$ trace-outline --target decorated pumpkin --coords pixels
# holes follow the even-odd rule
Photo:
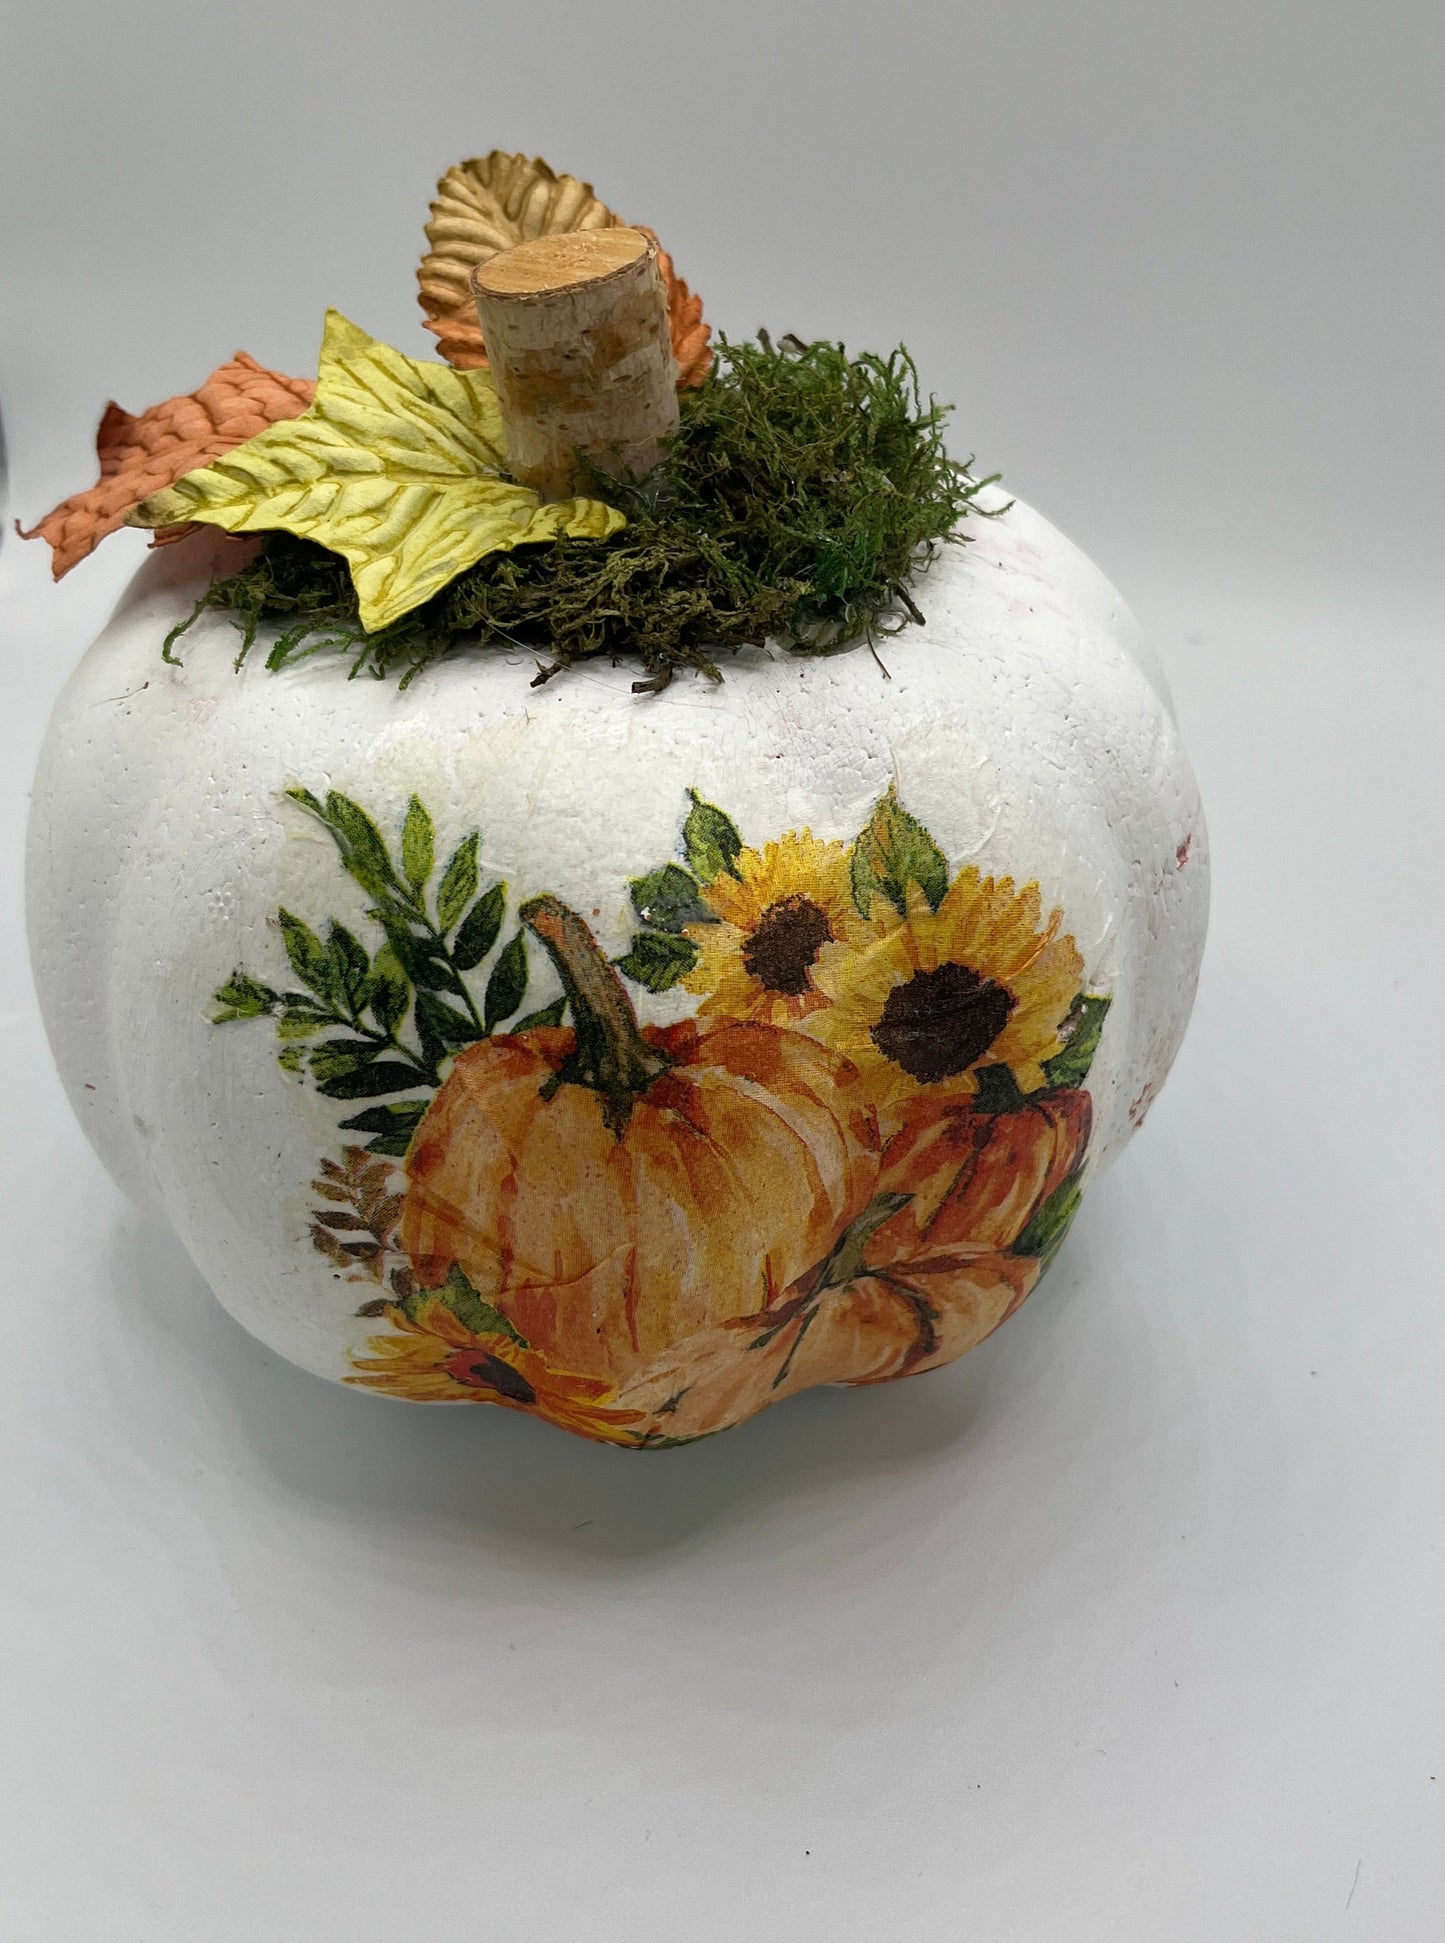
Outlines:
[[[1088,1184],[1142,1122],[1179,1046],[1194,992],[1208,904],[1204,824],[1162,681],[1113,589],[1051,526],[952,459],[906,355],[851,357],[837,344],[715,342],[653,233],[623,225],[584,182],[498,151],[444,176],[429,226],[421,302],[447,363],[408,358],[332,312],[314,384],[235,357],[190,395],[101,421],[101,480],[40,522],[61,573],[123,521],[151,528],[160,544],[57,703],[34,792],[29,891],[36,981],[60,1071],[84,1127],[120,1184],[170,1222],[225,1306],[262,1340],[306,1368],[392,1398],[500,1404],[624,1447],[662,1447],[714,1432],[812,1384],[876,1384],[940,1367],[979,1343],[1026,1299],[1061,1247]]]
[[[535,1347],[567,1366],[620,1381],[653,1357],[716,1322],[769,1305],[828,1251],[835,1236],[870,1206],[880,1173],[876,1120],[860,1098],[854,1069],[808,1036],[757,1023],[729,1023],[700,1034],[693,1022],[640,1031],[622,985],[577,915],[543,895],[519,913],[553,953],[576,1025],[503,1035],[466,1046],[408,1145],[400,1244],[414,1271],[434,1287],[459,1266]]]

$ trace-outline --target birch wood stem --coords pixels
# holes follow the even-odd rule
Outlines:
[[[576,451],[616,477],[641,476],[661,459],[665,441],[678,428],[679,414],[665,294],[654,241],[631,228],[617,227],[541,237],[500,252],[472,271],[472,287],[508,440],[509,464],[516,478],[550,498],[566,497],[578,488]]]

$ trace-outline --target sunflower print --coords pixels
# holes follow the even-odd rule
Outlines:
[[[557,1370],[513,1336],[483,1336],[470,1329],[440,1296],[425,1296],[407,1307],[389,1306],[382,1313],[395,1334],[373,1336],[369,1341],[370,1356],[353,1355],[352,1384],[413,1401],[487,1402],[528,1411],[564,1428],[598,1440],[634,1444],[628,1427],[642,1422],[640,1411],[606,1407],[612,1386],[594,1378]]]
[[[1062,1030],[1083,980],[1084,962],[1057,909],[1044,921],[1037,883],[1016,889],[1012,878],[983,878],[975,866],[960,871],[935,911],[918,885],[909,885],[904,914],[890,908],[874,917],[866,945],[830,958],[818,967],[817,982],[827,1003],[808,1023],[808,1031],[853,1060],[886,1129],[900,1117],[910,1099],[926,1090],[945,1098],[976,1093],[978,1069],[983,1065],[1006,1065],[1025,1095],[1046,1085],[1043,1063],[1063,1048]]]
[[[697,962],[682,982],[689,991],[702,995],[701,1014],[781,1027],[794,1026],[830,1002],[819,979],[824,965],[866,941],[869,934],[853,906],[846,844],[819,840],[806,829],[766,843],[761,851],[743,847],[728,869],[703,888],[701,896],[713,919],[688,926],[686,934],[698,950]]]
[[[961,1356],[1023,1302],[1060,1248],[1084,1193],[1094,1112],[1087,1084],[1113,1000],[1091,982],[1062,910],[1045,908],[1039,884],[955,866],[891,786],[848,843],[792,828],[753,849],[725,808],[690,788],[673,855],[625,882],[634,920],[627,952],[610,958],[583,914],[538,888],[508,912],[508,885],[481,880],[478,831],[459,832],[444,870],[432,814],[413,796],[392,842],[360,802],[294,787],[290,799],[332,833],[343,870],[378,904],[369,934],[282,910],[275,923],[292,979],[284,988],[238,966],[213,995],[215,1023],[273,1018],[280,1071],[334,1103],[340,1158],[322,1157],[312,1185],[310,1240],[332,1283],[356,1284],[375,1332],[343,1340],[346,1381],[406,1401],[491,1403],[617,1447],[660,1448],[711,1434],[804,1387],[891,1381]],[[648,1017],[650,998],[691,992],[665,1026]],[[619,884],[588,888],[595,918]]]

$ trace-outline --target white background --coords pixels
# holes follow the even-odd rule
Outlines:
[[[667,1937],[1006,1943],[1434,1943],[1445,1924],[1445,1306],[1441,1303],[1442,915],[1441,73],[1445,42],[1436,1],[833,5],[211,4],[0,6],[0,386],[11,435],[13,509],[31,519],[94,475],[88,439],[108,395],[135,409],[193,384],[234,349],[308,373],[326,303],[418,353],[410,274],[432,181],[446,164],[499,143],[541,152],[662,233],[717,324],[908,344],[957,413],[957,438],[1101,559],[1164,652],[1212,821],[1217,891],[1211,947],[1192,1035],[1144,1134],[1093,1196],[1050,1282],[1001,1335],[951,1371],[877,1392],[811,1394],[715,1441],[667,1455],[618,1456],[507,1413],[390,1408],[282,1366],[226,1320],[174,1244],[118,1199],[70,1121],[38,1029],[21,940],[19,850],[29,773],[50,701],[138,555],[125,535],[53,591],[39,544],[1,553],[7,1288],[0,1424],[0,1933],[21,1943],[299,1943]]]

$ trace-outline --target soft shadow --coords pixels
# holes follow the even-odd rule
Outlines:
[[[517,1412],[482,1406],[418,1406],[378,1398],[310,1375],[265,1349],[225,1314],[171,1233],[137,1214],[119,1223],[111,1252],[115,1292],[137,1330],[147,1333],[172,1385],[191,1396],[192,1407],[247,1469],[260,1464],[288,1493],[340,1516],[491,1540],[504,1537],[596,1557],[642,1557],[687,1544],[709,1527],[732,1524],[804,1490],[846,1490],[857,1477],[914,1472],[967,1451],[983,1403],[991,1344],[948,1370],[877,1390],[817,1390],[787,1401],[725,1434],[674,1450],[634,1453],[589,1443]]]

